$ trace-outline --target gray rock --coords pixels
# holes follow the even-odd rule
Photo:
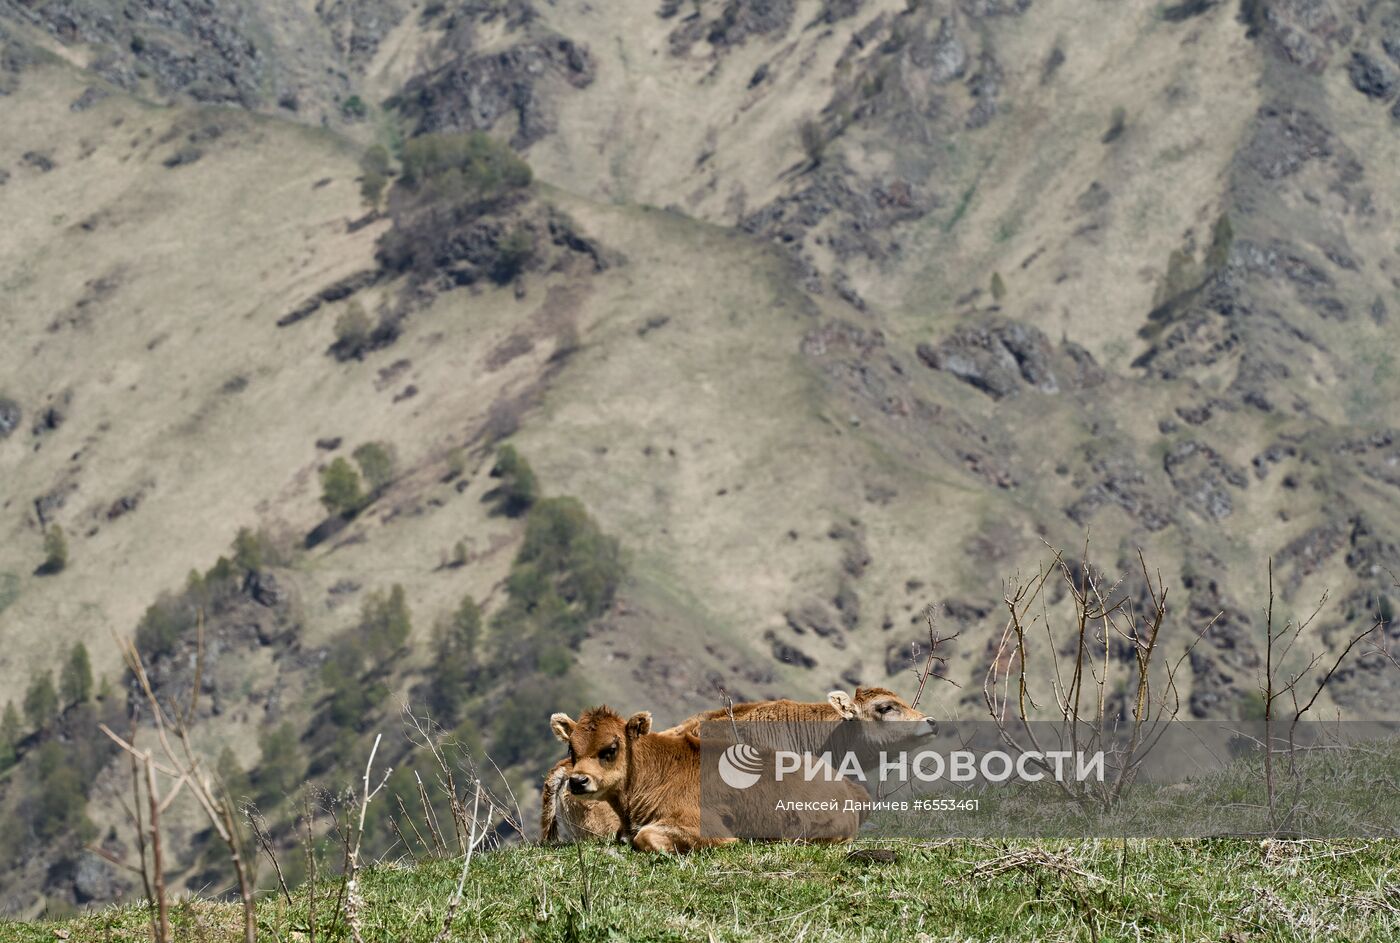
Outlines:
[[[109,507],[106,513],[106,518],[110,521],[115,520],[135,510],[139,505],[142,495],[138,492],[128,495],[124,495],[113,502]]]
[[[978,18],[1002,16],[1019,16],[1031,7],[1032,0],[963,0],[961,7],[964,13],[970,17]]]
[[[768,630],[763,637],[770,645],[772,654],[774,658],[785,663],[792,664],[808,669],[814,668],[817,664],[816,660],[794,646],[778,638],[774,631]]]
[[[1095,460],[1090,469],[1096,480],[1083,491],[1078,499],[1065,509],[1066,515],[1079,526],[1086,526],[1097,512],[1105,506],[1117,506],[1151,532],[1161,531],[1174,522],[1174,513],[1171,505],[1161,499],[1160,491],[1128,457],[1111,457]]]
[[[244,587],[244,592],[260,605],[270,608],[278,607],[286,601],[286,594],[275,577],[268,571],[253,571],[246,576]]]
[[[1307,162],[1328,157],[1332,154],[1332,136],[1325,126],[1307,110],[1277,105],[1267,105],[1260,109],[1254,135],[1242,153],[1244,161],[1266,179],[1272,180],[1284,178],[1297,172]]]
[[[936,347],[921,343],[915,350],[919,359],[931,368],[949,373],[995,399],[1014,396],[1026,386],[1043,393],[1052,394],[1059,391],[1060,386],[1052,365],[1054,351],[1045,335],[1037,329],[1017,322],[1003,321],[985,325],[973,325],[961,328]]]
[[[362,70],[372,60],[385,36],[403,19],[404,11],[396,2],[381,0],[336,0],[330,3],[317,3],[316,8],[323,23],[333,31],[346,51],[351,65]]]
[[[811,181],[802,189],[778,199],[742,219],[739,225],[744,230],[796,248],[801,246],[808,233],[830,217],[831,223],[826,239],[829,249],[843,262],[857,255],[879,261],[898,251],[899,245],[891,231],[900,223],[919,219],[937,204],[937,200],[900,177],[871,180],[860,178],[835,161],[825,161],[817,171],[806,176]]]
[[[830,611],[823,603],[812,601],[786,613],[785,617],[790,628],[800,636],[809,632],[828,640],[838,649],[845,649],[846,643],[843,631]]]
[[[516,118],[516,131],[510,143],[518,149],[526,148],[556,129],[556,117],[545,86],[551,79],[579,89],[588,86],[594,79],[595,65],[586,48],[561,35],[552,34],[536,41],[520,43],[500,51],[485,53],[466,52],[447,64],[409,81],[400,97],[403,113],[416,121],[419,133],[477,130],[489,130],[510,114]]]
[[[1395,71],[1384,63],[1361,51],[1354,51],[1348,70],[1348,74],[1354,87],[1363,94],[1369,97],[1379,99],[1388,98],[1395,90],[1397,79]]]
[[[994,55],[988,50],[984,49],[979,59],[979,70],[967,82],[968,91],[975,103],[965,120],[965,127],[969,130],[978,129],[988,125],[997,112],[997,104],[1003,76],[1001,68]]]
[[[723,53],[732,47],[741,45],[754,36],[784,36],[791,27],[796,7],[796,0],[729,0],[716,17],[708,19],[702,15],[684,19],[669,35],[670,52],[675,56],[686,55],[695,44],[703,39],[717,52]],[[839,8],[850,4],[837,0],[832,6]]]
[[[54,405],[45,408],[37,415],[31,429],[32,435],[39,436],[58,430],[67,419],[66,411],[60,405]]]
[[[945,17],[941,22],[932,51],[932,60],[930,64],[930,79],[936,83],[943,83],[961,78],[965,74],[968,57],[965,45],[954,35],[952,20]]]
[[[853,16],[864,6],[864,0],[824,0],[823,7],[815,21],[828,25]]]
[[[73,889],[77,903],[100,902],[112,901],[122,895],[130,885],[119,879],[113,867],[92,853],[83,853],[79,857],[73,872]]]
[[[71,102],[69,107],[72,112],[82,112],[87,110],[111,95],[107,91],[96,86],[88,86],[75,100]]]
[[[182,93],[206,102],[231,102],[253,107],[261,100],[267,60],[253,38],[257,32],[244,5],[207,0],[147,0],[141,3],[120,4],[118,13],[110,4],[59,2],[17,5],[19,14],[63,43],[83,42],[106,50],[93,64],[93,70],[123,88],[136,89],[142,73],[151,77],[163,93]]]
[[[1219,521],[1233,513],[1233,500],[1227,488],[1243,489],[1247,487],[1248,477],[1244,471],[1231,465],[1216,450],[1193,439],[1180,443],[1170,449],[1164,458],[1164,467],[1175,489],[1185,500],[1187,506],[1208,520]]]
[[[22,410],[18,403],[6,397],[0,396],[0,440],[7,438],[18,428],[22,420]]]
[[[1270,0],[1241,6],[1241,15],[1249,25],[1248,36],[1261,38],[1267,48],[1285,61],[1312,72],[1320,72],[1326,67],[1334,45],[1346,43],[1349,33],[1332,0]]]
[[[21,163],[38,170],[42,173],[47,173],[51,171],[57,166],[48,152],[28,151],[21,156]]]

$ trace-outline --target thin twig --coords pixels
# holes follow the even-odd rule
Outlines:
[[[450,901],[445,915],[443,927],[435,938],[434,943],[446,943],[458,908],[461,903],[467,876],[475,849],[479,841],[477,815],[482,793],[481,785],[477,783],[470,819],[470,827],[467,850],[465,854],[457,885]],[[485,823],[481,830],[485,832]]]

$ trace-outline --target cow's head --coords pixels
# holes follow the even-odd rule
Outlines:
[[[628,755],[632,741],[651,731],[651,714],[642,711],[626,720],[605,705],[584,712],[576,722],[563,713],[552,714],[550,725],[556,737],[568,746],[570,765],[568,788],[571,794],[585,800],[606,800],[617,795],[625,781]]]
[[[891,725],[886,728],[870,728],[874,739],[889,742],[919,739],[930,735],[938,729],[936,721],[911,706],[902,698],[888,689],[877,687],[857,687],[854,698],[842,690],[832,691],[828,696],[828,701],[844,719]]]

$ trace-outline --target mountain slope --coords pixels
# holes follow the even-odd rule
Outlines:
[[[526,525],[493,502],[495,448],[508,441],[531,463],[547,496],[573,496],[621,547],[628,576],[565,666],[570,703],[525,705],[540,715],[604,698],[678,719],[720,697],[807,696],[861,683],[904,687],[929,602],[962,634],[928,703],[939,713],[980,711],[980,682],[1004,620],[1003,581],[1092,536],[1097,566],[1131,575],[1139,546],[1173,589],[1169,644],[1178,649],[1218,615],[1182,689],[1193,716],[1233,716],[1252,710],[1269,558],[1285,617],[1307,616],[1324,588],[1332,593],[1309,642],[1333,647],[1392,608],[1400,562],[1400,435],[1392,426],[1397,290],[1394,227],[1399,18],[1387,5],[1328,0],[1087,6],[1065,0],[662,2],[650,13],[596,4],[342,2],[309,6],[10,1],[0,17],[0,245],[0,708],[84,640],[99,676],[122,677],[109,632],[131,634],[152,604],[219,566],[242,528],[262,531],[277,560],[239,585],[209,631],[228,658],[211,674],[202,734],[249,769],[264,765],[260,742],[287,720],[321,762],[322,671],[376,592],[401,584],[414,618],[404,654],[366,672],[386,693],[355,735],[391,724],[395,698],[421,704],[439,656],[433,633],[469,593],[486,610],[485,650],[509,651],[516,640],[501,626]],[[417,198],[403,175],[372,212],[361,194],[365,147],[382,144],[402,170],[406,141],[475,130],[509,144],[533,167],[535,183],[457,218]],[[323,470],[371,441],[392,447],[393,477],[353,521],[330,518],[320,500]],[[1338,680],[1325,709],[1389,717],[1400,678],[1380,655],[1365,655]],[[81,891],[30,835],[7,911],[118,893]],[[508,675],[477,683],[470,724],[487,735],[543,681]],[[120,771],[110,766],[85,797],[95,823],[119,822]],[[46,529],[65,532],[70,560],[61,573],[40,573]],[[367,313],[373,336],[348,346],[336,331],[353,310]],[[509,237],[530,241],[518,275],[495,266]],[[23,764],[67,730],[24,729]],[[173,686],[192,682],[180,648],[164,668]],[[396,265],[394,237],[418,253]],[[529,753],[511,775],[537,776]]]

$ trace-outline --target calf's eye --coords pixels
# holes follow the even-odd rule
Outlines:
[[[599,753],[599,758],[605,762],[611,762],[617,756],[617,748],[614,746],[606,748]]]

